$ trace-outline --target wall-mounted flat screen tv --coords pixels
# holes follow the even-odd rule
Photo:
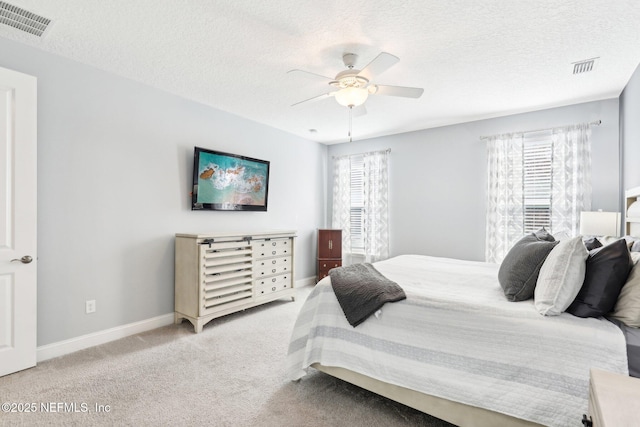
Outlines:
[[[195,147],[194,156],[192,201],[192,210],[258,211],[267,211],[269,172],[270,162],[234,154],[220,152],[199,147]]]

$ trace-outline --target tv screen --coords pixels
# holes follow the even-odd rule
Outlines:
[[[193,175],[192,210],[259,211],[267,211],[269,172],[270,162],[243,156],[195,147]]]

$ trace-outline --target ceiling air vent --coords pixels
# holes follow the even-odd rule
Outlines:
[[[4,24],[36,36],[41,37],[51,22],[51,20],[28,11],[16,6],[0,1],[0,23]]]
[[[597,58],[590,58],[592,59],[588,59],[572,63],[573,67],[573,74],[580,74],[592,71],[594,70]]]

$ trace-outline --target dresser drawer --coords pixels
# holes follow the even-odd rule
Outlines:
[[[267,278],[254,281],[254,290],[256,298],[274,293],[280,291],[290,289],[292,282],[290,274],[286,274]]]
[[[329,275],[329,271],[333,268],[340,267],[342,264],[341,260],[319,260],[317,268],[318,276],[317,280],[319,281],[323,278]]]
[[[259,270],[285,266],[291,268],[291,257],[286,255],[276,258],[268,258],[256,260],[253,264],[255,269]]]
[[[272,276],[275,274],[287,273],[291,271],[291,266],[288,262],[287,264],[272,265],[271,267],[261,268],[254,271],[254,277],[256,278]]]
[[[287,256],[291,255],[292,249],[292,239],[288,238],[284,238],[280,239],[260,240],[252,240],[253,251],[253,255],[255,259],[283,256]]]

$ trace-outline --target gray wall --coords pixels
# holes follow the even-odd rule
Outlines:
[[[390,163],[390,255],[412,253],[484,261],[486,203],[486,156],[485,145],[479,137],[514,131],[524,131],[598,120],[602,120],[602,125],[592,128],[592,161],[593,209],[620,210],[619,107],[618,98],[564,107],[503,117],[330,146],[329,151],[328,195],[327,214],[330,223],[332,204],[331,174],[334,156],[391,148]]]
[[[593,209],[619,209],[621,188],[618,136],[618,99],[609,100],[456,125],[326,147],[244,119],[41,51],[0,38],[0,66],[37,76],[39,88],[38,123],[38,240],[38,342],[39,346],[173,312],[173,235],[177,232],[194,232],[275,229],[296,229],[299,235],[296,280],[315,275],[315,228],[330,225],[332,156],[391,147],[390,185],[391,254],[416,253],[476,260],[484,259],[486,161],[485,148],[478,136],[514,131],[536,129],[602,119],[603,125],[593,128]],[[192,150],[197,145],[272,161],[268,213],[191,212],[188,206]],[[638,117],[640,113],[640,78],[637,71],[622,97],[626,153],[638,148]],[[625,186],[640,186],[640,172],[629,166],[625,167]],[[84,301],[96,298],[97,313],[84,315]]]
[[[621,134],[623,154],[623,177],[624,189],[634,188],[640,186],[640,169],[639,165],[640,157],[640,67],[638,67],[620,97],[620,108]]]
[[[36,76],[38,81],[38,346],[44,345],[173,312],[173,237],[176,232],[241,231],[293,229],[298,231],[295,279],[315,276],[315,229],[323,225],[325,216],[326,147],[247,120],[60,57],[0,38],[0,66]],[[194,145],[271,161],[269,212],[191,212],[190,207],[190,180]],[[87,299],[96,299],[97,313],[89,315],[83,313]]]

